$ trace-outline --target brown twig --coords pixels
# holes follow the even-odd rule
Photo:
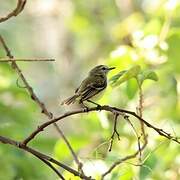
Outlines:
[[[26,79],[21,70],[15,61],[13,61],[14,59],[13,55],[12,55],[10,50],[4,40],[2,36],[0,34],[0,41],[5,50],[7,55],[12,61],[12,68],[16,71],[20,78],[23,82],[25,86],[25,87],[29,93],[30,97],[36,102],[41,109],[41,112],[45,114],[48,118],[50,121],[53,117],[53,114],[49,111],[48,110],[43,102],[40,101],[40,100],[35,93],[33,89],[29,84]],[[82,165],[82,164],[79,160],[73,149],[62,131],[55,122],[54,125],[54,126],[57,131],[61,136],[64,141],[69,149],[75,161],[78,166],[78,170],[79,168],[83,174]],[[29,141],[25,143],[26,146]]]
[[[143,113],[143,98],[142,85],[139,84],[139,105],[138,110],[138,114],[142,119]],[[140,121],[142,134],[145,142],[147,139],[144,139],[147,137],[145,133],[144,124],[141,122]]]
[[[141,145],[140,140],[141,136],[139,136],[135,128],[129,119],[129,116],[125,115],[124,114],[124,119],[131,125],[134,131],[137,138],[138,144],[138,149],[134,154],[127,156],[126,157],[119,160],[113,163],[111,167],[103,174],[101,178],[104,179],[104,177],[112,171],[115,167],[124,162],[130,159],[135,158],[139,153],[140,157],[139,155],[139,161],[141,161],[142,152],[145,148],[146,147],[148,142],[147,138],[147,134],[146,136],[144,126],[145,123],[142,121],[140,119],[141,119],[142,119],[143,107],[143,97],[142,88],[141,84],[140,84],[137,79],[137,81],[139,89],[139,107],[137,109],[137,114],[139,117],[140,122],[141,126],[142,135],[144,140],[144,142],[141,148]],[[147,123],[146,125],[148,125]],[[132,113],[131,114],[132,116]]]
[[[76,163],[77,163],[78,167],[78,171],[80,171],[83,175],[84,173],[82,169],[83,165],[79,160],[71,146],[69,142],[65,136],[62,131],[59,131],[59,133],[60,133],[62,138],[63,138],[65,142],[72,154]],[[57,130],[58,132],[58,129]]]
[[[55,59],[40,58],[12,58],[14,59],[10,58],[0,58],[0,62],[9,62],[16,61],[31,62],[46,61],[55,61]]]
[[[113,132],[110,139],[110,144],[108,149],[110,153],[111,149],[112,151],[112,147],[114,139],[115,133],[117,136],[118,140],[120,140],[120,136],[117,130],[117,121],[119,114],[117,113],[115,113],[114,118],[114,123]]]
[[[147,127],[151,128],[156,131],[159,135],[166,137],[166,138],[174,141],[180,144],[180,142],[177,138],[172,136],[171,134],[166,132],[162,129],[156,127],[152,125],[148,122],[139,116],[134,112],[123,109],[118,108],[109,106],[107,105],[103,105],[105,106],[101,106],[89,108],[84,111],[84,109],[75,110],[73,111],[67,112],[59,117],[46,122],[41,125],[26,138],[23,142],[23,144],[27,144],[30,141],[38,134],[50,125],[63,119],[70,116],[77,114],[87,113],[89,112],[102,110],[107,111],[114,113],[124,113],[129,114],[135,117],[140,121],[144,123]]]
[[[180,142],[177,137],[173,137],[171,134],[166,132],[162,129],[156,127],[152,125],[139,116],[134,112],[118,108],[105,105],[106,106],[99,106],[90,108],[85,111],[82,109],[74,111],[68,112],[61,116],[45,123],[44,123],[41,125],[31,134],[24,140],[24,143],[26,143],[26,141],[29,141],[33,139],[36,135],[42,131],[47,127],[55,122],[56,122],[67,117],[77,114],[85,113],[95,111],[103,110],[108,111],[114,113],[120,113],[118,114],[125,113],[131,115],[137,118],[139,121],[144,123],[147,127],[151,128],[156,131],[159,135],[163,136],[170,140],[172,140],[179,144],[180,144]],[[109,169],[109,170],[102,175],[102,179],[108,174],[118,165],[125,161],[136,157],[140,150],[142,153],[142,150],[146,147],[147,143],[147,141],[145,141],[143,145],[140,147],[139,145],[139,149],[133,154],[121,159],[120,160],[115,162]]]
[[[139,83],[137,79],[137,81],[139,89],[139,105],[138,110],[138,114],[142,119],[143,113],[143,103],[144,101],[142,88],[142,84]],[[145,130],[144,123],[142,122],[140,122],[141,128],[141,136],[137,136],[139,137],[138,138],[138,146],[140,147],[141,146],[140,142],[140,138],[141,138],[142,135],[143,137],[143,141],[144,139],[145,144],[147,144],[147,136],[145,132]],[[141,148],[139,148],[139,152],[140,155],[139,160],[140,162],[142,158],[141,157],[142,155]]]
[[[139,158],[140,158],[141,161],[141,154],[142,156],[141,152],[142,154],[141,149],[140,138],[137,131],[136,130],[129,118],[129,116],[124,116],[124,118],[131,126],[137,138],[138,144],[138,148],[140,156]]]
[[[40,157],[35,155],[35,156],[41,160],[42,161],[54,171],[62,180],[66,180],[65,179],[59,172],[51,163],[44,159]]]
[[[0,136],[0,142],[5,144],[9,144],[14,146],[25,151],[30,153],[42,160],[42,159],[44,160],[43,162],[46,161],[47,162],[51,162],[64,169],[68,171],[74,175],[74,176],[78,176],[84,179],[88,180],[92,180],[91,177],[88,177],[82,174],[68,166],[56,160],[51,157],[44,154],[30,147],[22,145],[22,143],[11,139],[3,136]],[[56,173],[57,175],[57,172]]]
[[[21,13],[24,8],[25,4],[26,4],[26,0],[18,0],[16,8],[11,12],[5,16],[4,17],[0,17],[0,23],[5,21],[9,19],[14,16],[16,16]]]
[[[110,172],[111,174],[112,170],[122,163],[126,161],[131,159],[136,158],[136,157],[139,153],[139,148],[136,152],[121,159],[120,159],[114,163],[112,165],[106,172],[102,174],[101,179],[102,180],[106,177],[104,176],[107,176]],[[148,142],[144,142],[143,146],[141,147],[141,151],[145,148],[147,144],[146,143]]]

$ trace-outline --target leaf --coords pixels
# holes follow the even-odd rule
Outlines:
[[[148,179],[147,178],[147,176],[153,172],[153,170],[155,167],[158,161],[158,160],[155,154],[152,154],[143,164],[143,166],[141,166],[139,176],[140,180]]]
[[[177,72],[175,73],[180,73],[180,64],[179,57],[180,41],[180,33],[179,29],[174,29],[170,31],[170,34],[168,38],[167,37],[167,42],[169,47],[167,53],[168,57],[168,61],[171,66],[173,67],[173,71]]]
[[[124,82],[129,80],[129,79],[137,77],[137,76],[139,73],[141,69],[139,65],[136,65],[134,66],[128,70],[123,72],[123,71],[120,72],[111,78],[112,83],[110,83],[114,86],[116,86],[122,84]]]
[[[138,91],[138,87],[136,79],[131,79],[127,82],[126,91],[127,95],[129,99],[133,99],[137,92]]]
[[[117,74],[112,77],[112,79],[111,77],[109,81],[113,81],[111,82],[114,83],[126,72],[128,71],[126,70],[122,70],[124,71],[121,71]]]
[[[139,84],[142,85],[142,84],[144,81],[144,80],[148,79],[156,81],[158,81],[158,77],[156,73],[154,71],[150,70],[146,70],[144,71],[139,74],[138,73],[137,79]]]

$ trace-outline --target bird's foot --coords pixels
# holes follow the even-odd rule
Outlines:
[[[83,109],[84,112],[88,112],[89,110],[89,108],[81,101],[80,100],[80,104]]]
[[[103,107],[99,104],[90,100],[87,100],[87,102],[89,102],[95,105],[96,105],[97,109],[100,111],[101,111],[101,107]]]
[[[98,111],[101,111],[102,106],[98,104],[96,108],[97,108]]]
[[[88,112],[89,110],[90,109],[86,106],[84,106],[83,109],[84,112]]]

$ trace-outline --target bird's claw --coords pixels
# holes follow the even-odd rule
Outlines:
[[[88,112],[89,108],[86,106],[84,106],[83,109],[84,112]]]
[[[101,110],[102,105],[101,107],[101,105],[97,104],[97,108],[100,112]]]

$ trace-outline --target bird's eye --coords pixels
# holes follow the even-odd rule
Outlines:
[[[102,70],[106,70],[105,66],[104,68],[103,66]]]

